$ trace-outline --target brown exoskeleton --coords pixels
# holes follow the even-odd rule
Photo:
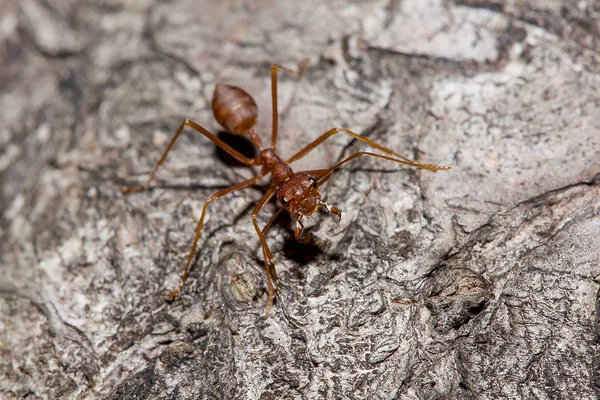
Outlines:
[[[148,188],[157,171],[185,127],[191,127],[212,141],[223,150],[237,160],[249,166],[262,166],[261,172],[254,177],[216,192],[208,198],[203,207],[197,226],[193,242],[179,287],[168,294],[170,299],[176,297],[182,289],[186,281],[193,261],[208,205],[218,198],[235,191],[255,185],[267,174],[271,173],[271,185],[252,212],[252,223],[261,242],[266,272],[268,296],[266,310],[268,316],[278,290],[276,269],[273,262],[274,258],[265,240],[265,236],[272,223],[282,210],[287,210],[295,221],[295,236],[298,241],[303,241],[303,228],[302,219],[315,213],[319,209],[336,216],[339,222],[341,215],[340,209],[321,200],[319,187],[328,180],[336,169],[351,160],[363,156],[372,156],[431,171],[446,170],[451,167],[416,163],[385,147],[346,129],[334,128],[324,133],[287,160],[282,160],[276,153],[276,147],[278,127],[277,78],[278,68],[293,74],[297,72],[273,64],[271,70],[272,124],[271,144],[266,148],[254,129],[258,111],[256,104],[250,95],[238,87],[222,84],[218,84],[215,88],[212,103],[212,108],[215,118],[226,131],[236,135],[247,135],[250,140],[259,150],[258,156],[252,159],[246,157],[201,126],[188,119],[181,124],[144,185],[139,187],[123,187],[125,193],[137,192]],[[329,137],[339,133],[344,133],[381,151],[388,155],[363,151],[353,154],[329,168],[308,171],[294,172],[289,164],[303,157]],[[257,214],[274,195],[282,206],[262,229],[258,225]]]

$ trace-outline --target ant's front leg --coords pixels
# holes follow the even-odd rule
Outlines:
[[[394,161],[417,168],[431,170],[431,171],[446,170],[451,168],[448,166],[440,166],[432,164],[423,164],[415,162],[397,153],[392,150],[373,141],[357,134],[347,129],[341,128],[334,128],[326,132],[310,143],[286,161],[288,164],[298,160],[307,155],[311,151],[331,136],[339,133],[343,133],[348,135],[355,139],[363,142],[391,156],[395,157]]]
[[[252,216],[252,221],[262,246],[267,282],[268,299],[265,312],[265,316],[268,317],[278,291],[277,278],[272,254],[269,248],[262,230],[259,228],[257,220],[257,215],[264,206],[275,194],[277,188],[273,185],[265,194],[253,211]],[[270,225],[271,221],[270,221],[265,228]]]
[[[230,193],[253,185],[259,181],[264,175],[259,175],[255,177],[216,192],[208,198],[203,207],[197,226],[192,246],[189,252],[187,261],[183,275],[181,277],[181,282],[177,289],[169,293],[169,299],[172,300],[178,295],[183,288],[186,282],[193,262],[203,223],[209,204],[218,198]]]

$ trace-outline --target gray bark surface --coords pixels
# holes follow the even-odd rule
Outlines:
[[[405,0],[268,2],[230,1],[3,0],[0,5],[0,397],[4,399],[283,399],[595,399],[600,391],[599,317],[600,235],[600,4],[596,1]],[[245,88],[260,105],[258,130],[266,142],[270,134],[270,65],[275,62],[294,69],[307,57],[308,67],[300,79],[281,73],[279,83],[280,129],[278,151],[286,157],[332,127],[346,127],[418,161],[453,166],[448,172],[418,171],[381,160],[362,158],[335,173],[322,192],[344,213],[341,222],[320,214],[310,220],[311,244],[296,244],[288,219],[277,222],[268,236],[282,287],[271,316],[265,319],[266,290],[260,245],[249,215],[267,185],[238,192],[211,204],[188,285],[173,303],[165,302],[166,294],[178,285],[204,200],[213,192],[252,176],[250,168],[231,166],[203,136],[186,129],[149,191],[125,196],[121,185],[143,183],[178,125],[187,117],[218,133],[209,105],[215,83],[225,82]],[[297,170],[326,167],[367,145],[338,134],[293,167]],[[269,203],[259,217],[263,225],[277,208]]]

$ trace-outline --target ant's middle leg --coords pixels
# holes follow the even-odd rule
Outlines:
[[[341,128],[334,128],[326,132],[310,143],[286,161],[289,164],[303,157],[332,135],[339,133],[344,133],[354,138],[397,158],[396,162],[412,166],[418,168],[435,171],[440,170],[446,170],[450,168],[446,166],[440,166],[432,164],[425,164],[417,163],[397,153],[392,150],[377,143],[371,140],[361,136],[347,129]]]
[[[122,190],[126,193],[138,192],[147,189],[154,178],[158,169],[166,159],[167,155],[186,126],[193,128],[212,141],[218,146],[237,160],[247,165],[257,165],[261,162],[258,158],[250,159],[240,153],[203,127],[188,119],[181,123],[181,124],[157,163],[146,182],[143,186],[124,186]]]

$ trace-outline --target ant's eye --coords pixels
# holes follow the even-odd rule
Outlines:
[[[311,177],[310,176],[309,181],[310,183],[313,188],[317,188],[317,183],[315,179]]]
[[[289,201],[286,197],[282,197],[281,200],[282,205],[286,205]]]

